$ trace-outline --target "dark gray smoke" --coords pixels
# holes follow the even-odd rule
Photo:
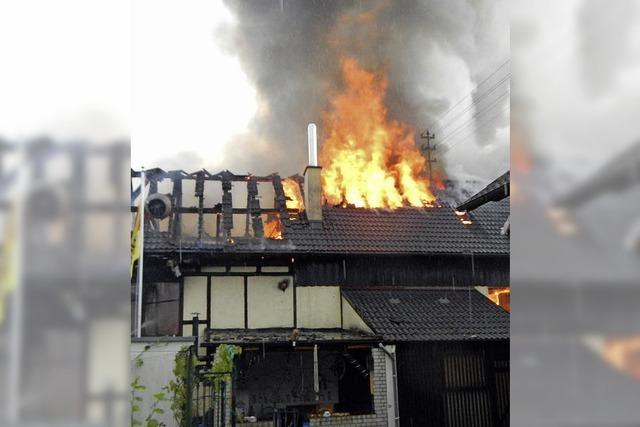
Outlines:
[[[389,81],[387,100],[390,115],[411,125],[418,133],[431,124],[478,81],[498,67],[508,56],[508,23],[504,1],[473,1],[451,0],[424,1],[398,0],[394,1],[302,0],[224,0],[236,20],[236,24],[218,30],[222,45],[232,54],[237,55],[249,79],[256,85],[263,108],[251,125],[251,132],[238,137],[225,153],[225,162],[236,170],[266,173],[277,171],[283,174],[301,172],[306,164],[306,124],[313,121],[319,124],[319,140],[322,141],[322,113],[326,108],[329,94],[340,87],[339,63],[343,55],[354,56],[365,67],[385,70]],[[478,164],[477,156],[464,157],[465,150],[457,150],[458,155],[446,156],[451,170],[489,178],[502,173],[508,168],[508,147],[502,145],[503,158],[487,167]],[[495,138],[496,126],[483,129],[482,145],[491,144]],[[467,117],[460,117],[458,122],[463,124]],[[445,159],[441,154],[439,158],[442,165]]]

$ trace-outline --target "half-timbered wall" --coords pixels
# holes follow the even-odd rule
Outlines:
[[[255,267],[238,266],[228,268],[211,266],[200,268],[196,271],[186,272],[180,280],[181,294],[181,307],[180,311],[181,329],[183,336],[191,336],[193,317],[197,313],[199,323],[198,332],[202,336],[205,328],[222,329],[304,328],[309,329],[356,329],[371,333],[369,328],[343,297],[339,286],[335,284],[327,284],[323,286],[301,286],[295,284],[295,276],[287,273],[290,268],[279,266],[262,266],[259,270]]]

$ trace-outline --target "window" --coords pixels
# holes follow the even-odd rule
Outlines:
[[[179,284],[176,282],[154,282],[150,283],[145,283],[144,287],[142,336],[170,336],[179,335],[179,319],[180,299]]]

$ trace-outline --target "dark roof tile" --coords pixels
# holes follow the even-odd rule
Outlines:
[[[224,239],[206,238],[199,242],[195,239],[184,238],[180,241],[171,240],[167,233],[149,232],[145,233],[145,248],[147,252],[163,252],[181,250],[186,252],[229,251],[252,253],[313,253],[336,254],[341,253],[380,254],[450,254],[469,253],[499,255],[509,255],[509,236],[500,234],[500,230],[509,216],[509,200],[505,199],[499,202],[489,203],[468,214],[471,224],[463,224],[453,208],[446,206],[425,208],[371,209],[331,207],[323,207],[323,221],[321,227],[311,227],[303,212],[298,220],[284,220],[284,240],[261,239],[238,237],[232,245],[225,244]]]
[[[438,341],[461,340],[497,340],[509,338],[510,320],[508,313],[474,289],[384,289],[355,289],[343,288],[343,294],[368,325],[373,329],[374,333],[381,335],[384,339],[394,341]]]

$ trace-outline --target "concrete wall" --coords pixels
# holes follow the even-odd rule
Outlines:
[[[308,287],[296,287],[297,317],[297,326],[300,328],[340,328],[341,324],[340,311],[340,288],[337,286],[312,286]]]
[[[293,315],[293,278],[289,276],[257,276],[248,278],[247,296],[248,318],[248,328],[278,328],[293,327],[294,322]],[[284,292],[278,288],[278,283],[283,280],[289,280],[289,285]]]
[[[191,344],[190,340],[186,339],[174,339],[161,342],[157,341],[146,340],[143,342],[132,342],[130,346],[131,372],[131,381],[138,375],[141,377],[141,383],[147,388],[145,392],[139,394],[144,400],[139,403],[141,410],[135,418],[143,421],[149,413],[150,408],[153,403],[152,395],[162,391],[162,387],[166,385],[173,377],[174,358],[176,354],[183,346],[187,346]],[[165,414],[154,417],[164,423],[168,427],[176,427],[172,412],[170,408],[170,402],[165,402],[159,406],[165,411]],[[134,360],[140,353],[144,364],[139,368],[135,366]],[[150,345],[150,350],[144,351],[146,345]]]

